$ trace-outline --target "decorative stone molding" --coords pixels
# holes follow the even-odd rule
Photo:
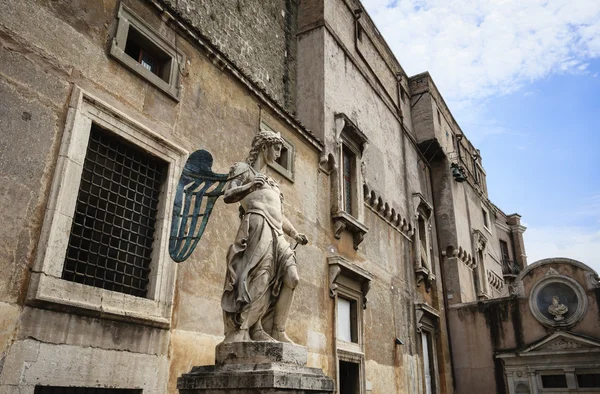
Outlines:
[[[587,296],[584,289],[578,282],[567,276],[561,275],[551,267],[544,277],[533,286],[529,299],[529,306],[532,314],[540,323],[546,326],[556,328],[564,328],[573,326],[579,322],[584,316],[587,311]]]
[[[412,197],[414,221],[413,243],[414,253],[414,264],[416,276],[416,282],[417,286],[424,282],[426,287],[426,291],[429,292],[435,279],[435,276],[432,269],[431,232],[431,224],[430,220],[433,212],[433,207],[425,198],[421,193],[413,193]]]
[[[504,280],[498,275],[494,272],[489,270],[487,272],[487,279],[490,286],[500,292],[502,289],[504,285]]]
[[[363,224],[363,194],[360,186],[363,182],[364,163],[363,159],[368,147],[368,139],[344,113],[337,113],[335,117],[335,146],[331,149],[331,153],[321,156],[320,161],[320,168],[331,175],[331,184],[332,198],[331,215],[334,225],[334,234],[337,239],[341,238],[341,233],[348,230],[353,236],[354,249],[358,249],[359,244],[363,241],[365,235],[368,231],[368,227]],[[348,157],[351,164],[351,174],[350,193],[346,196],[343,172],[344,157]],[[347,208],[349,203],[351,209]]]
[[[334,223],[334,235],[336,239],[340,239],[343,231],[348,231],[352,233],[353,239],[354,249],[358,249],[359,244],[364,240],[364,236],[368,231],[368,227],[363,224],[349,214],[344,211],[339,211],[331,216]]]
[[[439,319],[439,311],[434,308],[426,303],[416,303],[415,306],[415,310],[417,326],[417,332],[421,333],[424,328],[428,331],[433,332],[437,331],[437,326]]]
[[[473,244],[475,248],[475,251],[485,250],[488,241],[484,234],[479,230],[475,229],[474,231],[473,229]]]
[[[477,261],[468,253],[466,249],[463,249],[461,245],[457,248],[453,247],[455,246],[449,245],[446,250],[442,252],[442,256],[449,258],[456,258],[463,262],[466,266],[472,270],[477,267]]]
[[[544,346],[539,349],[542,350],[559,350],[576,349],[583,348],[583,344],[571,341],[564,338],[559,339]]]
[[[329,294],[331,298],[336,298],[338,294],[338,286],[340,278],[344,277],[352,280],[359,284],[363,299],[362,301],[363,309],[366,309],[367,305],[367,295],[370,289],[370,283],[372,279],[372,275],[367,271],[348,261],[340,255],[335,255],[328,257],[329,273]]]
[[[395,208],[390,207],[389,203],[384,200],[384,198],[366,184],[363,185],[364,201],[365,205],[394,229],[401,233],[412,241],[412,237],[414,234],[414,228],[410,219],[404,218],[401,215]]]

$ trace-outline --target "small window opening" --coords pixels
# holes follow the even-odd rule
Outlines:
[[[589,374],[585,373],[587,374],[577,374],[577,379],[579,388],[600,388],[600,374],[596,373],[592,374]]]
[[[291,168],[288,168],[290,162],[289,157],[290,153],[288,148],[284,145],[282,145],[281,152],[279,158],[275,161],[284,168],[289,171],[291,171]]]
[[[488,212],[484,209],[482,208],[483,223],[486,228],[489,228],[489,223]]]
[[[338,339],[348,342],[358,343],[357,316],[357,303],[354,301],[342,298],[338,298],[337,334]]]
[[[542,384],[543,388],[566,388],[568,387],[566,377],[566,375],[562,374],[564,375],[543,375],[541,376]]]
[[[439,110],[437,110],[437,112],[438,124],[441,125],[441,115]]]
[[[353,180],[354,154],[345,145],[342,150],[343,156],[343,205],[344,209],[347,213],[352,214],[353,212],[353,206],[352,202],[353,198]]]
[[[357,363],[349,362],[340,360],[339,365],[339,394],[360,394],[360,365]]]
[[[507,262],[510,260],[509,256],[509,252],[508,245],[506,241],[500,240],[500,247],[502,259],[503,262]]]
[[[170,83],[170,71],[172,59],[166,52],[162,50],[150,40],[132,26],[130,25],[129,27],[125,49],[125,53],[131,57],[145,68],[165,81],[165,82]]]

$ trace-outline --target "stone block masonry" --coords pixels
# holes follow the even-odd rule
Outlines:
[[[232,61],[238,67],[290,113],[295,114],[296,64],[295,66],[297,18],[297,0],[281,0],[264,2],[260,0],[161,0],[173,9],[177,9],[178,13]]]

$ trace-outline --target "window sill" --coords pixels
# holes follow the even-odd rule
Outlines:
[[[139,76],[163,92],[176,101],[179,102],[180,98],[179,92],[179,88],[169,84],[153,73],[145,68],[139,63],[125,53],[122,49],[117,46],[113,40],[110,50],[110,55],[113,57]]]
[[[334,235],[336,239],[340,239],[343,231],[347,231],[353,234],[354,249],[357,250],[359,245],[363,240],[365,234],[369,231],[368,227],[346,212],[344,211],[339,211],[331,216],[334,223]]]
[[[152,299],[137,297],[65,280],[35,271],[31,276],[31,283],[27,299],[27,303],[34,306],[46,307],[50,309],[66,309],[80,312],[81,314],[147,325],[160,328],[170,328],[170,307]]]
[[[278,173],[291,182],[294,183],[294,177],[293,172],[288,170],[275,161],[274,163],[270,163],[268,164],[270,168],[271,168]]]

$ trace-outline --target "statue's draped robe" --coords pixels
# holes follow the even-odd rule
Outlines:
[[[275,223],[266,212],[249,209],[243,216],[236,237],[227,254],[227,268],[224,289],[221,303],[224,313],[225,329],[226,333],[233,329],[250,329],[249,325],[253,324],[258,320],[263,319],[263,325],[268,331],[271,325],[272,316],[271,311],[277,299],[282,285],[285,272],[291,265],[295,265],[295,255],[283,234],[281,224]],[[246,163],[238,163],[230,170],[230,178],[241,178],[243,185],[252,182],[256,174],[255,170]],[[264,187],[271,187],[279,193],[279,186],[269,177]]]

